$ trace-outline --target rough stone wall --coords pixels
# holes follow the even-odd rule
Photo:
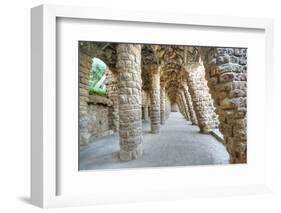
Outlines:
[[[79,140],[80,145],[84,145],[94,141],[95,138],[111,134],[113,133],[112,130],[113,123],[112,102],[108,98],[95,95],[89,95],[89,89],[88,84],[89,80],[92,61],[92,58],[85,54],[80,52],[79,59],[80,66],[79,69],[80,92],[79,99],[80,103],[79,108],[79,134],[80,142]]]
[[[81,53],[79,55],[79,103],[79,141],[80,145],[84,145],[88,143],[89,143],[91,135],[91,124],[92,120],[88,115],[88,85],[89,78],[90,74],[91,64],[91,57],[85,54]]]
[[[210,129],[215,128],[217,128],[218,125],[218,121],[217,116],[214,111],[213,101],[211,98],[205,77],[205,71],[203,65],[199,63],[191,63],[186,66],[187,74],[188,85],[191,96],[192,97],[193,105],[196,115],[198,121],[198,125],[201,133],[209,133]]]
[[[160,124],[163,124],[161,125],[165,124],[166,117],[165,119],[166,110],[165,108],[166,106],[166,99],[165,88],[163,85],[160,90],[161,103],[160,104]]]
[[[158,66],[156,65],[151,67],[150,73],[151,81],[150,95],[151,105],[150,115],[151,127],[151,133],[155,133],[156,134],[160,132],[160,71]]]
[[[118,82],[118,77],[117,73],[112,71],[112,69],[107,68],[106,73],[106,78],[105,82],[106,86],[106,93],[108,97],[112,102],[111,112],[110,112],[112,117],[111,118],[112,120],[110,128],[114,130],[115,132],[119,130],[119,116],[118,97],[118,85],[117,80]]]
[[[88,111],[87,115],[89,119],[89,129],[90,137],[89,141],[94,143],[94,139],[100,137],[108,135],[113,133],[112,126],[112,115],[111,111],[112,103],[108,98],[99,96],[97,95],[91,95],[89,96],[88,107]]]
[[[230,159],[232,163],[247,163],[247,91],[247,49],[241,48],[202,48],[201,51],[202,58],[206,69],[206,78],[216,107],[220,122],[220,129],[224,136],[224,141],[228,151],[230,154]]]
[[[190,120],[192,123],[192,125],[198,125],[198,123],[195,111],[194,110],[192,101],[191,96],[188,89],[187,83],[185,80],[182,84],[182,89],[184,93],[184,94],[187,104],[190,114]]]
[[[141,45],[123,44],[117,44],[117,62],[116,67],[118,70],[118,85],[119,91],[118,95],[119,111],[119,126],[120,148],[120,159],[126,161],[130,160],[135,159],[141,156],[143,152],[142,142],[143,140],[142,133],[141,104],[142,106],[141,95],[142,80],[141,77]]]
[[[80,113],[82,114],[87,113],[88,108],[87,107],[88,97],[88,93],[89,89],[88,85],[90,74],[92,59],[88,55],[81,53],[79,55],[79,60],[80,64],[79,69],[79,76],[80,80],[79,84],[80,102]]]

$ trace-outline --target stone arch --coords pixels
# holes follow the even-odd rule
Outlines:
[[[208,85],[216,107],[220,122],[220,129],[224,136],[224,142],[230,155],[230,161],[233,163],[247,163],[247,109],[246,111],[247,103],[247,95],[246,91],[247,87],[247,49],[243,48],[200,48],[200,52],[206,71],[206,78],[208,82]]]

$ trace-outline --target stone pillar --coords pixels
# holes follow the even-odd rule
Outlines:
[[[187,114],[184,108],[184,106],[181,95],[179,94],[177,94],[177,105],[179,106],[179,110],[183,116],[184,116],[186,120],[188,119],[187,116]]]
[[[150,115],[151,125],[151,133],[155,133],[156,134],[160,132],[160,71],[158,66],[157,65],[153,65],[155,66],[152,66],[150,71],[151,83],[150,97],[151,97],[151,111]]]
[[[201,133],[209,133],[210,129],[215,128],[217,128],[218,123],[217,116],[214,111],[213,101],[211,98],[205,77],[205,71],[203,65],[199,63],[190,63],[187,67],[188,85],[192,99],[194,108],[198,122],[198,124]]]
[[[192,123],[192,125],[198,125],[198,123],[195,111],[194,110],[192,101],[191,96],[188,89],[187,82],[183,82],[182,87],[184,94],[188,107],[190,114],[190,119]]]
[[[183,109],[185,112],[187,121],[188,120],[190,120],[190,114],[187,103],[183,90],[179,90],[181,99],[182,100],[183,108],[185,109]]]
[[[149,115],[148,110],[149,112],[148,107],[146,104],[143,109],[144,109],[144,121],[148,121],[149,119]]]
[[[165,105],[166,101],[165,88],[166,87],[162,86],[160,91],[161,95],[161,99],[160,110],[160,124],[163,124],[161,125],[165,124],[165,114],[166,108],[165,110],[166,104]]]
[[[116,66],[118,70],[119,79],[118,83],[118,87],[119,119],[119,127],[120,149],[120,159],[126,161],[132,160],[142,156],[143,152],[142,143],[143,139],[142,134],[141,104],[141,87],[142,83],[141,76],[141,45],[123,44],[119,44],[117,47],[117,62]]]
[[[186,115],[184,111],[183,112],[183,108],[181,100],[179,95],[177,95],[177,104],[179,112],[185,117],[186,117]]]
[[[247,49],[239,48],[202,48],[201,52],[201,56],[204,62],[204,65],[206,69],[206,78],[208,81],[208,85],[216,107],[220,122],[220,129],[224,136],[224,141],[227,149],[230,155],[230,161],[233,163],[247,163],[247,93]]]
[[[168,95],[166,95],[166,101],[165,105],[166,103],[165,112],[165,119],[167,120],[169,117],[171,110],[171,103],[169,99]]]

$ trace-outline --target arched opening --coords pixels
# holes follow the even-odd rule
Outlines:
[[[96,57],[92,58],[92,64],[90,72],[89,87],[89,94],[91,95],[96,94],[101,96],[105,96],[106,92],[106,87],[105,83],[107,66],[102,60]]]

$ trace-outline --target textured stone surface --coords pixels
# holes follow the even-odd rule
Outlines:
[[[193,125],[198,125],[198,123],[195,111],[194,110],[191,96],[188,89],[187,82],[185,81],[183,81],[182,85],[182,89],[184,93],[184,94],[187,104],[190,114],[190,121],[191,121]]]
[[[186,115],[186,118],[189,122],[191,119],[191,117],[187,102],[186,98],[185,97],[184,92],[183,90],[179,90],[180,99],[181,99],[183,107],[183,109]]]
[[[79,113],[80,117],[79,124],[79,141],[80,145],[84,145],[89,143],[91,135],[90,128],[92,122],[92,118],[88,115],[88,85],[89,77],[91,66],[91,59],[88,55],[81,53],[80,52],[79,59],[79,97],[80,95],[79,102]]]
[[[89,95],[88,89],[88,85],[92,61],[90,57],[84,53],[80,53],[80,66],[79,70],[80,84],[80,101],[79,105],[80,111],[79,130],[80,140],[80,145],[85,145],[97,138],[105,135],[112,134],[113,131],[114,121],[115,120],[113,110],[113,108],[116,108],[113,101],[107,97],[103,97],[95,95]],[[106,81],[111,82],[112,80],[109,76]],[[112,72],[108,69],[105,73],[109,74]]]
[[[181,94],[179,94],[181,93],[177,94],[177,105],[179,109],[179,110],[186,120],[190,120],[189,119],[187,112],[185,108]]]
[[[141,75],[141,66],[140,62],[141,58],[141,45],[122,44],[117,45],[117,62],[116,66],[118,70],[118,89],[119,119],[119,126],[120,148],[120,159],[126,161],[138,158],[138,157],[142,156],[143,151],[142,148],[142,143],[143,139],[142,134],[141,104],[141,86],[142,82]]]
[[[108,97],[111,101],[112,103],[112,107],[110,108],[111,116],[112,116],[111,129],[116,132],[117,131],[119,130],[119,116],[118,97],[118,76],[117,71],[114,71],[113,73],[113,68],[109,69],[109,67],[106,72],[106,78],[105,82],[106,86],[106,92]]]
[[[166,101],[165,86],[161,86],[160,93],[161,102],[160,107],[160,124],[164,125],[165,124],[166,116],[165,118],[166,114]]]
[[[79,63],[80,61],[79,74],[80,82],[79,86],[80,100],[80,114],[84,114],[87,113],[88,109],[87,107],[88,97],[88,84],[91,66],[91,62],[92,62],[91,58],[87,55],[82,53],[80,53],[79,58],[80,56]]]
[[[150,120],[151,122],[151,132],[156,134],[159,133],[160,129],[160,70],[158,66],[151,66],[150,70],[151,84],[150,94],[151,106]]]
[[[149,110],[150,100],[150,96],[148,92],[144,90],[142,90],[142,109],[143,119],[144,121],[148,121],[149,119]]]
[[[199,63],[191,63],[186,66],[186,68],[188,79],[188,83],[189,89],[192,99],[193,105],[196,115],[200,132],[204,133],[208,133],[211,129],[216,128],[218,124],[217,116],[214,111],[213,101],[212,101],[207,84],[207,82],[205,78],[205,71],[203,65]]]
[[[206,78],[218,113],[220,122],[220,129],[224,136],[224,141],[228,151],[230,154],[230,159],[232,163],[243,163],[247,162],[247,109],[246,111],[247,103],[247,49],[239,48],[202,48],[201,52],[203,61],[206,68]]]

